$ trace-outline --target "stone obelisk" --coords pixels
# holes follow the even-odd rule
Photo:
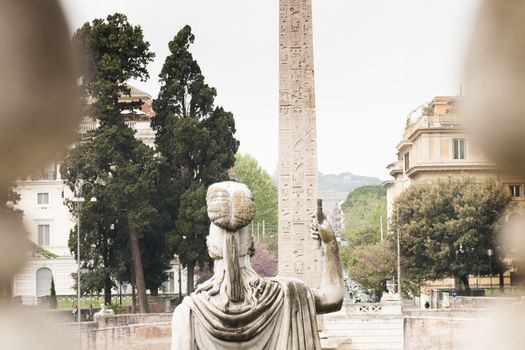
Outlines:
[[[320,253],[319,244],[310,238],[310,218],[316,211],[317,187],[317,163],[314,73],[311,0],[280,0],[280,105],[279,128],[279,160],[278,164],[279,182],[279,232],[278,237],[279,275],[300,278],[312,287],[318,287],[320,282]]]

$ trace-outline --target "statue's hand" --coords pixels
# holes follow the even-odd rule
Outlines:
[[[316,215],[312,215],[311,220],[310,233],[312,238],[316,240],[321,240],[325,244],[335,241],[336,237],[330,226],[328,220],[323,216],[322,221],[323,222],[319,223]]]

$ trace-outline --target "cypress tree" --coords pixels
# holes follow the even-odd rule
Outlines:
[[[156,114],[151,123],[156,133],[156,145],[161,157],[160,175],[163,197],[159,205],[159,210],[164,218],[165,229],[169,234],[168,241],[171,251],[179,256],[181,263],[188,269],[188,293],[194,290],[194,267],[209,262],[205,239],[208,232],[209,222],[206,212],[205,196],[208,186],[215,182],[228,180],[228,169],[233,166],[239,143],[234,137],[235,125],[233,114],[220,107],[214,106],[216,90],[207,84],[198,63],[189,50],[195,39],[190,26],[185,26],[175,36],[169,44],[170,54],[166,59],[160,74],[161,88],[158,97],[153,103]]]

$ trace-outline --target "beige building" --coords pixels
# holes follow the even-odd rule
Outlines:
[[[508,176],[500,172],[495,163],[491,162],[488,158],[465,130],[463,117],[458,108],[460,97],[446,96],[437,96],[427,105],[422,110],[421,116],[414,118],[408,118],[402,139],[396,147],[397,160],[386,166],[393,179],[386,181],[383,184],[387,192],[387,216],[391,217],[394,201],[402,192],[413,184],[428,183],[441,178],[468,176],[479,182],[492,177],[500,182],[504,187],[520,204],[515,210],[525,210],[525,178]],[[498,285],[498,277],[493,279],[470,276],[470,285],[476,287],[486,287],[493,284]],[[431,282],[427,285],[432,288],[440,287],[447,288],[454,287],[454,279],[447,279]],[[511,283],[510,273],[506,272],[504,280],[505,285]]]
[[[445,178],[451,176],[468,176],[479,181],[489,178],[494,178],[503,184],[516,200],[525,200],[524,192],[525,178],[510,177],[500,173],[494,163],[490,161],[480,148],[465,131],[463,116],[459,113],[458,104],[460,97],[442,96],[437,96],[423,110],[423,115],[413,120],[409,119],[401,140],[396,148],[397,160],[386,167],[393,179],[382,183],[387,191],[387,211],[390,218],[394,200],[406,189],[414,183],[428,183],[440,178]]]

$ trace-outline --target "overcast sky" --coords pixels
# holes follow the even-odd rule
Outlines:
[[[387,179],[386,165],[395,159],[395,145],[399,142],[407,115],[415,108],[437,95],[457,95],[462,78],[462,68],[471,28],[480,0],[313,0],[319,171],[326,173],[348,172]],[[159,87],[157,77],[168,51],[167,44],[182,26],[190,24],[197,39],[191,50],[199,63],[208,83],[219,91],[216,102],[234,113],[241,152],[251,154],[271,173],[275,172],[278,155],[278,0],[152,0],[62,0],[72,32],[84,22],[118,12],[126,14],[131,23],[141,25],[146,39],[157,56],[149,67],[150,81],[135,84],[156,97]]]

